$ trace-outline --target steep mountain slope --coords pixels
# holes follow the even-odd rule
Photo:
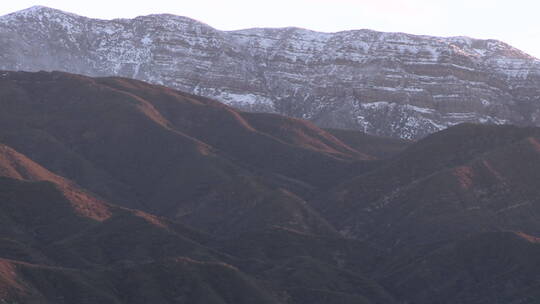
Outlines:
[[[3,109],[0,118],[4,127],[0,132],[0,140],[29,155],[52,171],[64,175],[92,191],[115,203],[175,218],[182,218],[191,224],[207,231],[233,234],[247,227],[275,225],[285,225],[295,229],[330,233],[332,229],[297,196],[289,192],[296,190],[304,194],[314,187],[330,185],[340,179],[350,163],[372,157],[361,154],[320,129],[302,122],[277,117],[259,122],[257,118],[245,119],[241,113],[214,101],[133,80],[106,78],[97,79],[61,73],[16,73],[6,72],[0,80],[0,103]],[[279,125],[296,131],[285,136],[277,134]],[[66,155],[67,162],[62,162],[62,155]]]
[[[97,258],[104,257],[100,250],[112,256],[121,256],[112,261],[104,261],[100,264],[108,264],[122,260],[150,258],[156,253],[152,252],[159,249],[161,257],[184,255],[188,256],[192,253],[201,252],[200,257],[211,258],[210,251],[198,243],[208,243],[210,237],[174,222],[136,210],[127,209],[112,205],[99,198],[68,180],[52,173],[9,147],[2,145],[0,149],[0,203],[3,211],[1,216],[3,241],[7,245],[20,243],[22,249],[32,249],[48,257],[39,261],[31,260],[27,262],[44,262],[49,264],[74,265],[82,266]],[[2,252],[2,257],[15,259],[17,255],[10,256],[6,252]],[[25,178],[13,172],[25,172]],[[7,246],[1,248],[9,250],[18,248]],[[137,246],[138,250],[126,250]],[[66,258],[68,252],[75,255]],[[71,262],[76,255],[77,262]],[[121,236],[114,236],[122,231]]]
[[[461,125],[430,136],[414,144],[387,164],[336,187],[329,195],[315,204],[343,233],[361,239],[369,239],[386,248],[430,249],[443,243],[458,240],[471,233],[504,230],[524,231],[536,235],[540,232],[538,221],[539,212],[537,166],[540,162],[538,139],[540,135],[540,128],[521,128],[509,126],[489,126]]]
[[[242,237],[237,240],[220,241],[174,222],[139,211],[127,209],[108,204],[66,179],[52,173],[13,149],[2,144],[0,148],[0,206],[3,210],[0,219],[0,297],[4,302],[49,303],[156,303],[304,303],[314,284],[323,284],[327,287],[318,287],[316,291],[327,295],[340,294],[325,302],[338,303],[343,299],[361,299],[366,303],[392,303],[392,298],[374,281],[362,275],[370,261],[378,259],[374,251],[364,244],[334,237],[324,237],[276,228],[268,231],[243,230],[255,235],[273,234],[277,230],[274,245],[291,243],[291,248],[297,247],[295,239],[308,246],[301,245],[299,249],[316,253],[309,264],[318,265],[320,271],[329,271],[336,275],[295,282],[292,290],[283,277],[283,261],[264,257],[265,263],[253,262],[257,255],[244,252],[242,248],[258,251],[270,244],[253,239],[256,243],[248,246],[228,247],[231,243],[245,242],[249,238]],[[345,263],[354,263],[358,254],[363,254],[367,260],[354,267],[356,272],[345,271]],[[283,253],[288,261],[304,255],[304,252]],[[297,273],[310,272],[308,265],[300,264]],[[366,285],[362,288],[356,288],[351,285],[358,281]],[[263,220],[267,221],[273,211],[269,210]],[[344,276],[338,286],[335,278]],[[266,274],[260,272],[260,267],[268,269]],[[334,257],[334,251],[345,253]],[[219,244],[227,244],[228,249]]]
[[[9,238],[20,238],[24,240],[48,243],[63,238],[72,233],[76,233],[86,229],[95,222],[102,222],[112,216],[112,210],[105,202],[87,192],[65,179],[50,172],[34,162],[5,145],[0,145],[0,203],[3,209],[2,218],[5,222],[2,229],[2,236]],[[32,245],[29,241],[26,245]]]
[[[285,304],[398,303],[534,303],[538,298],[538,242],[540,218],[538,176],[540,160],[540,128],[465,124],[455,126],[415,142],[377,137],[354,131],[320,129],[311,123],[274,114],[240,112],[219,102],[163,87],[123,78],[95,78],[58,72],[3,72],[0,81],[0,265],[0,302],[11,303],[281,303]]]
[[[97,76],[117,75],[136,78],[213,98],[243,109],[277,113],[310,120],[320,126],[360,130],[372,134],[406,138],[419,138],[452,125],[464,122],[537,125],[540,117],[540,61],[500,41],[456,37],[444,38],[363,30],[334,33],[321,33],[295,28],[271,29],[252,29],[229,32],[219,31],[192,19],[169,15],[150,15],[133,19],[95,20],[44,7],[32,8],[0,17],[0,70],[59,70]]]
[[[140,211],[125,209],[106,203],[69,181],[50,172],[21,154],[2,144],[0,148],[0,203],[2,211],[0,218],[1,228],[0,257],[0,299],[4,303],[147,303],[151,298],[153,303],[169,303],[183,299],[181,303],[279,303],[274,296],[258,286],[255,280],[221,261],[225,256],[197,242],[208,243],[212,238],[181,225]],[[175,286],[185,286],[176,291]]]

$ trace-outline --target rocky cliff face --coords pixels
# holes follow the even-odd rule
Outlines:
[[[131,19],[95,20],[44,7],[34,7],[0,17],[0,70],[60,70],[96,76],[113,75],[140,79],[216,99],[244,110],[278,113],[310,120],[324,127],[355,129],[379,135],[414,139],[462,122],[531,125],[540,125],[540,61],[502,42],[494,40],[480,40],[463,37],[444,38],[362,30],[333,33],[321,33],[295,28],[269,29],[253,29],[225,32],[188,18],[169,15],[151,15]]]

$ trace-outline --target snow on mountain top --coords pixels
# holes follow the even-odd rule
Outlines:
[[[44,6],[38,5],[37,5],[21,10],[2,16],[0,16],[0,18],[9,17],[17,17],[21,16],[26,17],[32,17],[49,16],[53,14],[57,14],[68,15],[75,17],[81,17],[81,16],[68,12]]]
[[[519,123],[540,121],[540,109],[524,118],[525,111],[513,109],[514,105],[529,104],[536,110],[540,61],[500,41],[475,39],[468,37],[438,37],[400,33],[387,33],[364,29],[327,33],[294,27],[280,28],[256,28],[232,31],[220,31],[194,19],[168,14],[156,14],[127,19],[100,20],[75,15],[42,6],[38,6],[0,17],[0,36],[3,40],[0,68],[6,70],[60,70],[89,75],[113,75],[135,78],[213,98],[249,111],[275,112],[316,121],[322,125],[341,128],[356,128],[381,135],[417,138],[446,126],[462,122],[497,122],[508,121]],[[450,113],[476,113],[472,119],[470,114],[454,115]]]
[[[361,40],[367,40],[376,39],[382,42],[397,43],[404,43],[419,42],[424,45],[447,47],[453,45],[458,48],[457,51],[472,57],[484,57],[495,53],[500,56],[514,58],[520,58],[534,61],[539,60],[501,41],[490,39],[485,40],[472,38],[464,36],[442,37],[410,34],[398,32],[381,32],[368,29],[352,30],[333,32],[320,32],[302,28],[294,27],[287,27],[283,28],[253,28],[222,32],[231,34],[237,39],[241,41],[251,37],[270,38],[274,39],[276,34],[281,35],[297,37],[304,41],[309,42],[324,43],[333,38],[340,37],[351,37]],[[40,18],[62,15],[88,19],[92,19],[42,5],[37,5],[7,15],[1,16],[0,20],[5,22],[11,19],[23,16],[27,18],[32,17]],[[197,20],[187,17],[170,14],[149,14],[151,15],[141,16],[131,19],[114,19],[110,21],[129,21],[147,18],[166,20],[170,22],[179,22],[185,24],[197,24],[198,26],[218,31],[209,25]],[[426,50],[434,54],[435,58],[439,56],[433,48],[426,48]],[[273,45],[266,40],[266,46]]]

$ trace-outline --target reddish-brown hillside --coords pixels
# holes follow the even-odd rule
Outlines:
[[[284,225],[296,229],[330,234],[332,229],[297,196],[278,187],[283,187],[303,195],[315,186],[335,183],[353,160],[363,158],[360,154],[321,130],[310,130],[309,134],[292,143],[259,131],[234,110],[214,101],[133,80],[109,78],[96,79],[63,73],[9,73],[0,80],[0,103],[3,109],[0,120],[7,126],[0,131],[0,140],[29,155],[50,170],[67,177],[112,202],[173,218],[180,218],[206,231],[228,234],[253,226]],[[302,122],[292,121],[299,129],[305,128]],[[259,221],[256,215],[270,215]],[[35,150],[36,144],[43,146]]]
[[[310,123],[271,114],[243,113],[212,100],[129,79],[113,78],[93,78],[57,72],[47,73],[4,72],[0,76],[0,303],[112,303],[117,304],[140,303],[281,303],[285,304],[398,303],[534,303],[538,298],[538,238],[540,234],[540,129],[506,126],[458,125],[413,143],[369,136],[355,132],[320,129]]]

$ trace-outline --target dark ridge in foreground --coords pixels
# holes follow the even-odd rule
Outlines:
[[[2,72],[0,79],[0,253],[0,302],[39,304],[78,303],[146,303],[169,304],[175,303],[378,304],[406,303],[433,304],[536,303],[540,296],[540,247],[540,128],[462,124],[414,142],[376,137],[355,131],[323,130],[308,122],[272,114],[244,113],[213,100],[126,78],[95,78],[58,72]]]

